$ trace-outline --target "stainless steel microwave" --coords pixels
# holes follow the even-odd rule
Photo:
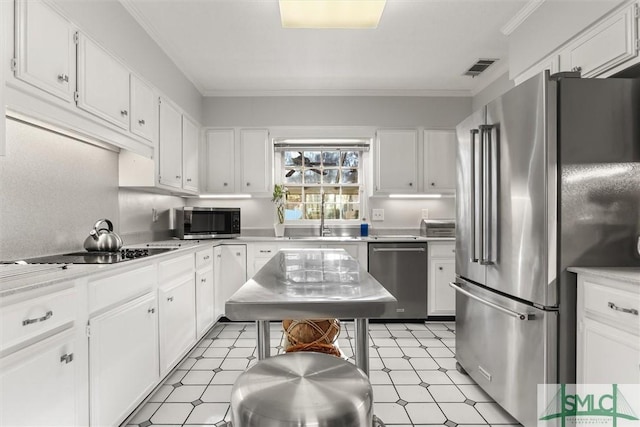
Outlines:
[[[241,231],[240,212],[240,208],[191,207],[176,208],[176,225],[177,237],[183,239],[231,238],[240,236]]]

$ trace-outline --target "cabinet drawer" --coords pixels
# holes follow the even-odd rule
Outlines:
[[[640,330],[640,294],[604,286],[586,279],[584,280],[584,306],[586,311],[604,316],[623,326],[626,326],[636,331]]]
[[[196,252],[196,269],[199,269],[203,267],[208,265],[212,265],[213,261],[213,248],[207,248],[207,249]]]
[[[188,274],[193,273],[194,265],[194,254],[189,254],[164,261],[159,263],[159,282],[163,283],[175,278]]]
[[[23,302],[4,308],[0,315],[0,326],[1,330],[0,341],[0,354],[4,354],[7,349],[30,339],[66,325],[70,327],[76,318],[76,290],[72,288]]]
[[[451,258],[455,257],[455,243],[451,242],[452,243],[428,243],[428,248],[429,254],[433,257],[444,257]]]
[[[145,293],[153,289],[156,278],[156,271],[154,265],[150,265],[135,270],[94,281],[88,283],[89,303],[89,309],[90,313],[109,307],[119,302],[123,302]]]
[[[256,244],[253,248],[253,254],[254,258],[271,258],[278,250],[278,246],[275,244]]]

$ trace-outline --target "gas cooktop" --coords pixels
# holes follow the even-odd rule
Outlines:
[[[177,249],[177,248],[126,248],[116,252],[80,252],[25,259],[21,261],[27,264],[113,264],[158,254]]]

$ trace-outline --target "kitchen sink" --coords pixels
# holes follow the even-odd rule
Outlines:
[[[302,240],[325,241],[333,241],[338,242],[353,241],[357,241],[362,240],[361,237],[355,236],[301,236],[297,237],[289,237],[289,240]]]

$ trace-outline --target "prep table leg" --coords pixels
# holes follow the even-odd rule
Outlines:
[[[368,319],[355,319],[355,354],[356,366],[362,370],[369,377],[369,350],[368,327],[369,322]]]
[[[262,360],[270,357],[270,322],[263,320],[256,321],[257,346],[258,360]]]

